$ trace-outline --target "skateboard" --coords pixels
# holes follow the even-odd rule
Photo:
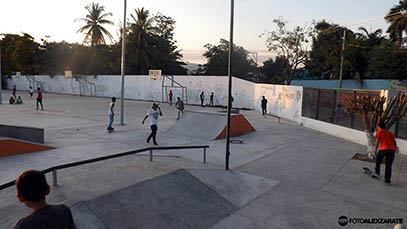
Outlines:
[[[239,140],[233,139],[235,140],[230,140],[230,143],[241,144],[243,144],[243,140]]]
[[[114,132],[114,128],[110,128],[112,129],[107,129],[107,132],[110,133]]]
[[[375,179],[379,179],[379,178],[375,173],[374,174],[372,170],[366,167],[363,167],[364,173],[370,176],[370,177]]]

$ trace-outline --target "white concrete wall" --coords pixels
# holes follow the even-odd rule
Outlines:
[[[286,119],[298,122],[299,123],[301,122],[302,110],[302,105],[303,87],[297,86],[285,86],[281,85],[261,84],[256,84],[254,97],[255,103],[255,109],[261,112],[261,102],[262,96],[265,96],[268,101],[267,113]]]
[[[306,117],[302,117],[302,124],[304,127],[312,129],[338,137],[349,141],[364,145],[367,145],[367,138],[365,132],[345,127],[317,120],[311,119]],[[402,139],[396,139],[398,146],[400,150],[400,154],[407,155],[407,141]]]
[[[175,76],[174,79],[182,85],[187,87],[188,99],[188,104],[200,104],[200,92],[205,91],[205,103],[209,103],[210,92],[214,92],[214,101],[215,105],[227,105],[227,92],[228,78],[220,76]],[[150,80],[149,76],[125,76],[125,98],[154,101],[162,101],[162,80]],[[36,81],[42,81],[45,92],[79,95],[79,82],[74,78],[67,78],[63,76],[56,76],[52,77],[46,76],[35,76]],[[97,77],[91,76],[83,76],[84,79],[96,84],[96,92],[97,96],[108,97],[115,96],[120,98],[121,82],[121,77],[117,75],[108,76],[102,75]],[[254,83],[234,77],[232,82],[233,88],[232,94],[235,100],[233,106],[237,107],[254,109],[253,97],[255,85]],[[25,76],[14,76],[6,81],[9,89],[16,85],[18,90],[29,90],[29,82]],[[182,89],[173,88],[174,98],[182,95]]]

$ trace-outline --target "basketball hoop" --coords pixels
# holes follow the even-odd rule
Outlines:
[[[160,70],[149,70],[149,75],[151,80],[161,80],[162,78],[162,71]]]

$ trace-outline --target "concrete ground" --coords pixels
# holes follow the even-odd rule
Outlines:
[[[157,152],[153,162],[149,162],[147,155],[134,155],[61,170],[58,174],[59,186],[53,187],[48,200],[53,203],[58,202],[70,205],[79,228],[117,228],[117,221],[125,223],[125,218],[116,216],[138,217],[139,221],[128,220],[128,224],[136,222],[140,228],[189,228],[193,225],[200,228],[340,228],[338,220],[341,215],[351,218],[407,218],[407,161],[405,156],[397,155],[393,167],[392,186],[384,186],[382,181],[369,178],[361,171],[364,166],[373,167],[373,163],[351,160],[355,153],[365,151],[363,146],[302,127],[294,123],[269,117],[265,118],[253,111],[242,112],[255,128],[255,132],[236,138],[244,140],[244,144],[231,144],[230,171],[225,171],[225,140],[208,141],[178,136],[166,131],[175,123],[176,111],[172,105],[161,104],[164,115],[159,121],[158,142],[160,146],[197,145],[209,145],[207,165],[202,163],[202,150],[174,150]],[[118,126],[120,102],[116,108],[115,133],[106,133],[109,98],[97,98],[50,94],[44,94],[44,111],[35,111],[35,101],[25,92],[17,92],[23,96],[24,105],[0,105],[0,124],[30,126],[45,129],[45,144],[57,148],[52,150],[0,158],[0,184],[13,180],[25,169],[44,169],[52,166],[151,146],[144,140],[149,133],[149,124],[140,124],[152,102],[125,101],[125,126]],[[17,219],[30,212],[16,200],[14,187],[0,191],[0,228],[11,228]],[[393,224],[349,224],[348,228],[393,228]],[[220,109],[186,106],[186,109],[215,111]],[[3,102],[10,96],[11,91],[3,91]],[[102,205],[102,200],[109,200],[113,205]],[[176,224],[181,219],[189,219],[183,224]],[[174,182],[165,182],[168,175]],[[143,210],[156,215],[142,214]],[[196,125],[206,125],[204,120]],[[166,209],[160,209],[162,202]],[[182,195],[186,198],[174,198]],[[49,184],[52,178],[48,175]]]

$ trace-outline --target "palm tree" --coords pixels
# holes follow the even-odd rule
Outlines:
[[[356,38],[364,42],[364,45],[372,48],[379,45],[384,41],[384,37],[382,35],[382,30],[380,29],[378,29],[373,32],[371,32],[369,33],[367,29],[363,27],[359,27],[359,31],[360,29],[361,33],[356,33]]]
[[[104,36],[107,36],[112,42],[113,36],[101,25],[114,25],[114,23],[105,18],[112,15],[112,13],[104,13],[106,7],[98,5],[100,3],[92,3],[85,7],[88,12],[85,18],[80,18],[75,20],[76,23],[80,21],[86,23],[86,25],[80,28],[77,32],[86,34],[84,41],[85,43],[89,43],[93,46],[107,43],[106,42]]]
[[[400,0],[398,5],[395,5],[385,17],[386,21],[391,24],[386,32],[390,33],[390,37],[395,40],[398,40],[398,44],[400,48],[401,47],[403,36],[403,32],[407,32],[407,15],[404,14],[407,10],[407,0]]]
[[[151,18],[149,10],[146,10],[143,8],[139,9],[135,9],[135,15],[131,14],[131,18],[133,19],[133,22],[129,23],[129,42],[133,48],[135,56],[134,61],[135,68],[137,68],[137,71],[142,74],[145,74],[149,67],[150,67],[151,63],[154,58],[154,50],[151,49],[151,47],[149,48],[148,40],[151,38],[151,34],[155,33],[155,28],[153,24],[154,22],[154,18]]]

